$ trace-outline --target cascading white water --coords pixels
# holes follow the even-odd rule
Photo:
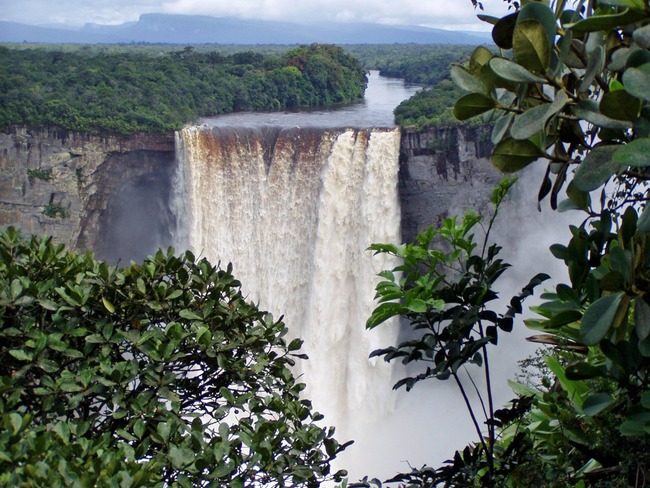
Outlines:
[[[186,243],[198,255],[205,255],[212,261],[233,262],[235,276],[241,280],[244,292],[276,316],[283,314],[292,335],[305,339],[304,351],[310,359],[299,364],[307,387],[306,395],[325,416],[327,424],[336,426],[339,440],[355,439],[365,424],[379,419],[391,409],[391,370],[385,363],[367,359],[372,350],[395,342],[396,327],[384,327],[370,335],[363,327],[371,312],[377,271],[393,266],[382,256],[372,256],[367,249],[372,242],[400,242],[400,214],[397,187],[400,135],[398,129],[209,128],[205,127],[186,127],[178,133],[179,191],[184,197]]]

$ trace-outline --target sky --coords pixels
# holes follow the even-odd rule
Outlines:
[[[161,13],[240,17],[248,19],[279,20],[295,22],[306,21],[310,22],[319,21],[366,22],[388,24],[419,25],[454,30],[490,30],[488,25],[478,20],[470,0],[82,0],[0,0],[0,20],[11,21],[29,24],[64,24],[80,26],[86,23],[115,24],[138,20],[139,15],[145,13]],[[507,11],[507,6],[503,0],[482,0],[487,15],[501,15]]]

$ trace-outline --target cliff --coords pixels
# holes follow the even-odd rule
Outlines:
[[[444,218],[455,215],[459,215],[470,209],[480,210],[487,207],[492,190],[503,176],[494,169],[489,159],[492,147],[489,137],[490,133],[488,127],[459,127],[433,128],[423,132],[408,128],[403,130],[401,142],[399,189],[402,213],[402,236],[405,243],[414,240],[415,236],[430,225],[439,225]]]
[[[170,199],[172,177],[174,173],[175,153],[173,135],[135,135],[131,136],[109,135],[96,136],[71,132],[55,128],[33,129],[14,127],[0,133],[0,226],[14,225],[27,233],[52,235],[55,240],[82,251],[93,249],[100,258],[114,262],[120,259],[142,257],[160,242],[169,242],[169,213],[164,203]],[[129,212],[131,225],[127,227],[122,223],[121,215]]]
[[[0,133],[0,226],[14,225],[27,233],[52,235],[54,239],[80,251],[93,250],[97,256],[110,262],[139,260],[159,247],[164,247],[173,241],[174,221],[170,204],[176,164],[174,135],[143,134],[130,136],[108,135],[94,136],[52,128],[35,130],[16,126]],[[401,136],[399,188],[402,217],[402,240],[410,241],[430,224],[439,225],[443,218],[487,206],[492,189],[502,177],[491,167],[489,133],[486,128],[436,128],[423,132],[405,129]]]

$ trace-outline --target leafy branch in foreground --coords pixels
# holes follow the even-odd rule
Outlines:
[[[417,375],[403,378],[393,388],[405,387],[408,391],[421,381],[432,378],[442,380],[453,379],[465,403],[479,440],[480,447],[465,454],[480,457],[485,463],[481,472],[473,473],[483,486],[496,486],[502,468],[495,451],[497,428],[502,425],[506,415],[505,411],[494,409],[488,351],[488,346],[497,344],[499,331],[508,332],[512,331],[514,315],[522,312],[522,301],[531,294],[534,288],[549,277],[542,274],[535,276],[519,295],[513,298],[506,313],[500,314],[488,307],[498,296],[493,287],[496,281],[509,266],[497,257],[501,248],[495,244],[489,244],[490,232],[501,205],[509,189],[516,180],[507,178],[494,190],[491,201],[494,205],[494,212],[487,225],[481,247],[472,233],[481,219],[475,213],[467,213],[460,222],[455,218],[446,219],[440,229],[430,228],[418,236],[416,242],[399,246],[391,244],[374,244],[369,248],[377,253],[387,253],[398,257],[402,263],[392,270],[379,273],[385,279],[376,286],[376,298],[379,304],[367,322],[367,328],[372,329],[398,315],[409,322],[410,337],[400,344],[373,351],[372,356],[382,357],[387,361],[399,360],[406,365],[412,364],[424,366]],[[472,377],[472,373],[466,366],[472,364],[483,368],[484,378],[482,388]],[[428,473],[432,480],[441,480],[450,474],[444,469]],[[471,403],[469,388],[476,391],[481,408]],[[410,476],[404,475],[393,480],[406,481]]]
[[[0,486],[181,486],[250,487],[319,486],[323,479],[340,479],[346,472],[330,473],[330,461],[345,448],[333,438],[333,428],[322,428],[316,423],[322,418],[300,394],[304,387],[290,372],[302,341],[284,342],[286,326],[244,299],[230,266],[223,270],[187,252],[182,258],[161,251],[141,263],[122,269],[65,250],[48,239],[25,239],[11,228],[0,234],[0,422]]]

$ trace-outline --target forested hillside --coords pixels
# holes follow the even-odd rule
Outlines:
[[[446,125],[459,123],[453,116],[452,108],[455,101],[463,92],[450,81],[450,67],[452,63],[459,63],[469,58],[471,51],[467,46],[441,45],[375,45],[373,46],[346,46],[347,51],[358,57],[363,65],[372,69],[378,69],[383,76],[403,78],[406,82],[426,85],[426,88],[402,103],[395,109],[395,122],[402,126],[412,125],[421,128],[432,125]]]
[[[472,51],[468,46],[458,45],[448,45],[438,44],[434,45],[396,44],[386,45],[364,45],[344,46],[345,51],[355,56],[365,68],[379,70],[382,76],[401,78],[407,82],[431,86],[435,85],[442,80],[449,77],[449,65],[462,59],[468,59]]]
[[[279,56],[247,52],[224,55],[217,52],[198,52],[190,47],[155,56],[128,52],[109,53],[92,50],[71,52],[44,50],[18,50],[0,47],[0,127],[16,124],[28,124],[32,126],[56,125],[67,129],[91,132],[105,130],[127,134],[140,131],[156,132],[174,130],[199,117],[246,110],[272,110],[351,103],[362,99],[366,83],[364,70],[356,60],[337,47],[326,45],[312,45],[292,49]]]

